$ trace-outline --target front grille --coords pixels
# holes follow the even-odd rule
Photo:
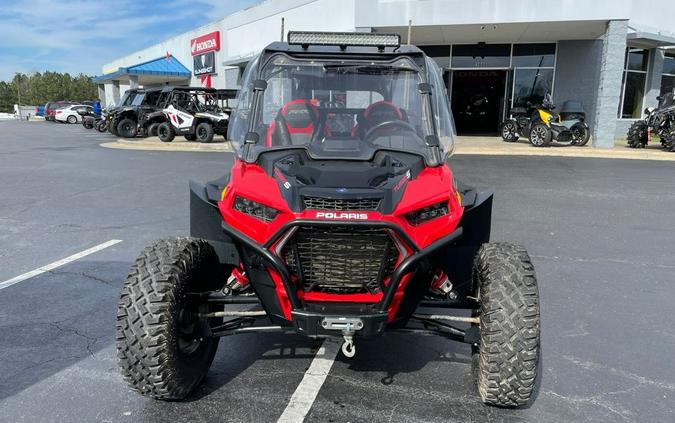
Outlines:
[[[399,253],[393,241],[385,229],[348,226],[319,227],[311,226],[303,226],[298,229],[283,249],[281,254],[290,270],[298,279],[301,287],[304,291],[345,294],[360,293],[375,293],[383,289],[385,279],[393,273]]]
[[[303,201],[306,209],[345,211],[354,211],[377,210],[380,204],[381,198],[342,199],[338,199],[315,196],[304,196]]]

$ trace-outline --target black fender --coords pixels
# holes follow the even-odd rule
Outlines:
[[[449,277],[455,288],[462,295],[474,295],[473,276],[473,265],[476,254],[481,245],[490,241],[492,216],[493,190],[480,190],[463,184],[457,180],[457,189],[462,198],[461,205],[465,208],[458,226],[462,231],[462,236],[450,246],[446,248],[435,258],[437,265],[443,269]]]
[[[213,247],[218,256],[221,263],[225,264],[236,265],[240,265],[240,259],[236,247],[231,238],[224,233],[222,227],[222,217],[217,205],[222,191],[229,181],[229,174],[227,176],[214,181],[203,184],[193,181],[189,181],[190,191],[190,236],[203,239],[209,242]]]

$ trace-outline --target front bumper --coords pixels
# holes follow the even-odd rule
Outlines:
[[[381,335],[385,330],[388,313],[384,312],[369,314],[336,314],[317,312],[302,310],[292,310],[292,319],[293,325],[297,333],[310,337],[325,336],[333,336],[352,333],[361,337],[370,337]],[[340,322],[345,322],[341,326]]]
[[[223,220],[217,207],[218,195],[222,189],[191,183],[191,236],[203,238],[213,245],[222,263],[237,265],[244,263],[250,281],[267,315],[273,323],[285,327],[293,327],[296,332],[310,336],[340,336],[340,331],[323,327],[323,320],[343,317],[360,319],[364,327],[354,333],[358,336],[373,336],[381,334],[392,321],[390,314],[396,293],[405,290],[402,297],[409,299],[411,303],[404,313],[400,304],[399,312],[407,315],[413,313],[422,296],[411,296],[408,290],[411,284],[400,286],[405,277],[418,277],[414,274],[425,259],[433,259],[452,268],[457,280],[471,280],[472,261],[478,246],[489,240],[492,193],[481,193],[468,189],[462,189],[465,213],[458,229],[421,249],[416,248],[413,242],[408,243],[412,250],[397,266],[383,290],[380,301],[365,305],[358,309],[351,309],[348,305],[353,303],[333,303],[333,307],[326,303],[301,300],[298,295],[298,287],[285,263],[273,250],[273,243],[293,225],[335,225],[332,221],[297,220],[289,223],[265,244],[261,245]],[[369,222],[341,222],[341,224],[380,226],[395,232],[404,241],[408,241],[407,235],[398,226],[383,221]],[[397,325],[402,315],[396,315]]]

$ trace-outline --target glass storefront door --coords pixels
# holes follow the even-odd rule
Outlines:
[[[553,69],[535,68],[515,68],[513,77],[512,98],[512,107],[521,107],[526,108],[530,105],[535,105],[541,102],[547,93],[552,94],[553,80]]]

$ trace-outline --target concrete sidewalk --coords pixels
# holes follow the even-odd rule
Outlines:
[[[109,148],[132,150],[188,152],[232,152],[231,143],[222,141],[221,137],[211,143],[206,144],[193,141],[187,141],[182,136],[178,136],[171,142],[165,143],[160,141],[158,137],[152,137],[131,139],[119,138],[113,142],[102,143],[101,146]]]
[[[554,143],[549,147],[542,148],[532,146],[527,139],[521,139],[513,143],[506,143],[499,137],[473,136],[457,136],[454,154],[461,155],[521,156],[553,156],[644,160],[675,161],[675,152],[668,152],[661,149],[660,144],[656,144],[643,149],[633,149],[626,146],[625,140],[617,140],[614,149],[597,149],[590,146],[579,147]],[[182,137],[176,137],[171,143],[163,143],[156,136],[147,138],[129,139],[119,138],[115,141],[101,144],[102,147],[132,150],[200,152],[232,152],[231,143],[222,141],[205,144],[192,141],[187,141]]]
[[[582,147],[554,143],[549,147],[533,147],[525,137],[513,143],[504,142],[500,137],[472,136],[458,136],[455,145],[455,154],[464,155],[492,155],[521,156],[551,156],[601,158],[670,161],[675,161],[675,152],[664,151],[658,143],[643,149],[636,149],[628,148],[625,140],[617,139],[614,148],[610,149],[593,148],[590,144]]]

